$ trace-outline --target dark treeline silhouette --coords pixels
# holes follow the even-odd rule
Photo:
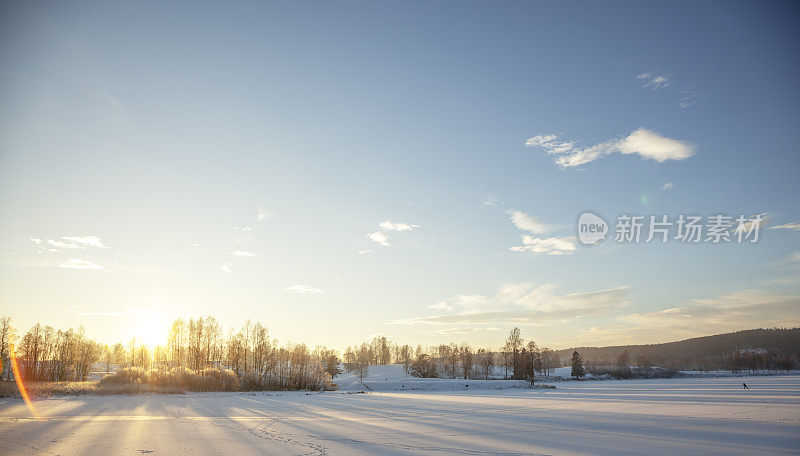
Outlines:
[[[626,351],[630,359],[628,363],[643,367],[652,367],[656,366],[671,370],[728,370],[737,371],[780,370],[793,369],[797,364],[800,353],[800,328],[774,328],[772,329],[756,329],[689,339],[674,342],[658,344],[596,347],[579,347],[559,350],[555,353],[562,359],[566,359],[574,351],[578,351],[590,366],[594,366],[594,371],[612,370],[617,364],[617,357]]]
[[[266,326],[246,320],[242,327],[224,332],[216,319],[210,316],[172,322],[165,345],[146,347],[133,338],[126,344],[104,345],[86,338],[83,329],[62,331],[38,324],[18,336],[8,317],[0,318],[0,358],[3,362],[0,380],[11,380],[12,375],[8,366],[10,342],[14,340],[22,378],[35,381],[87,381],[94,366],[103,366],[106,374],[100,383],[122,385],[138,384],[187,390],[245,390],[324,389],[333,386],[341,366],[362,380],[369,375],[369,366],[402,364],[407,374],[416,376],[479,379],[501,378],[532,381],[552,375],[555,368],[571,366],[571,376],[581,379],[586,373],[620,378],[669,376],[679,369],[748,371],[793,369],[797,365],[799,329],[754,330],[687,340],[667,344],[555,350],[540,348],[531,339],[526,342],[518,327],[510,331],[502,349],[474,348],[467,344],[444,344],[426,347],[396,344],[385,337],[376,337],[370,342],[347,348],[340,359],[337,351],[321,346],[312,349],[304,344],[280,344],[269,336]]]

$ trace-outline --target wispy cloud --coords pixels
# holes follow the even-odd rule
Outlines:
[[[29,238],[29,240],[37,246],[40,252],[44,252],[57,253],[63,250],[82,250],[88,247],[107,249],[108,247],[104,245],[101,239],[97,236],[65,236],[58,239],[51,239]]]
[[[497,205],[500,201],[498,197],[496,195],[492,194],[488,194],[483,198],[482,203],[484,205],[489,206],[493,206]]]
[[[796,222],[798,223],[790,223],[769,227],[769,229],[784,229],[791,230],[800,231],[800,222]]]
[[[554,255],[568,255],[574,253],[577,249],[576,238],[572,236],[566,237],[561,237],[539,238],[528,235],[522,235],[523,245],[519,246],[513,246],[509,248],[511,251],[522,252],[529,252],[537,254]]]
[[[608,141],[584,148],[576,147],[574,141],[558,142],[558,135],[538,135],[528,139],[525,144],[529,147],[541,147],[545,149],[548,155],[554,155],[556,164],[564,168],[575,167],[592,162],[603,156],[618,152],[625,155],[635,154],[645,159],[649,159],[661,163],[670,160],[684,160],[694,155],[695,151],[693,146],[685,142],[665,137],[653,131],[643,128],[639,128],[624,138]]]
[[[691,86],[685,86],[681,91],[681,97],[679,103],[679,107],[683,109],[689,108],[697,103],[699,99],[704,97],[704,95],[698,91],[695,87]]]
[[[237,257],[253,257],[257,255],[255,254],[247,251],[237,250],[230,253],[230,255]]]
[[[366,255],[370,254],[375,253],[375,250],[371,249],[361,249],[363,250],[359,250],[358,253],[360,255]]]
[[[104,267],[87,260],[77,259],[71,259],[64,263],[58,267],[68,269],[93,270],[99,270],[104,269]]]
[[[107,105],[111,111],[115,116],[120,116],[125,115],[127,111],[124,104],[118,99],[108,93],[104,93],[103,97]]]
[[[396,231],[400,232],[405,231],[410,231],[420,227],[419,225],[410,224],[406,223],[398,222],[385,221],[379,224],[379,226],[382,229],[388,231]]]
[[[227,274],[233,274],[233,270],[231,268],[231,263],[229,262],[225,262],[221,267],[221,271]]]
[[[451,301],[463,310],[456,313],[444,314],[394,321],[390,323],[399,324],[422,324],[471,326],[476,325],[523,325],[536,326],[569,321],[583,317],[594,317],[613,313],[628,304],[628,286],[602,290],[561,295],[555,294],[556,284],[545,284],[537,286],[529,283],[503,285],[493,296],[477,295],[462,295]]]
[[[261,207],[258,207],[257,220],[260,221],[264,220],[271,216],[271,212]]]
[[[393,231],[397,232],[412,231],[421,227],[418,225],[402,222],[383,221],[379,225],[382,231],[378,231],[365,235],[374,242],[382,246],[387,247],[392,246],[388,241],[390,236],[383,231]],[[363,251],[366,253],[372,253],[370,252]]]
[[[642,87],[647,87],[656,90],[664,88],[670,85],[670,78],[667,74],[660,72],[644,72],[637,75],[635,78],[642,82]]]
[[[103,243],[99,237],[95,236],[67,236],[62,238],[63,240],[85,247],[93,247],[106,249],[107,247]]]
[[[783,270],[800,270],[800,251],[796,251],[790,253],[786,256],[774,263],[778,267]]]
[[[435,310],[451,311],[455,308],[447,302],[445,301],[441,301],[434,304],[429,305],[428,307]]]
[[[746,289],[723,294],[716,297],[696,299],[658,311],[635,313],[618,316],[619,320],[631,325],[628,329],[648,331],[652,334],[664,331],[671,334],[686,335],[737,330],[756,327],[795,326],[800,320],[800,297],[766,289]]]
[[[661,190],[664,191],[670,190],[674,188],[674,186],[673,182],[669,181],[667,182],[661,186]]]
[[[305,285],[296,284],[292,286],[284,288],[285,291],[298,294],[317,294],[322,292],[322,290],[317,288],[312,287]]]
[[[572,253],[577,250],[576,238],[571,236],[567,237],[557,237],[540,238],[526,234],[522,234],[522,239],[523,245],[509,247],[511,251],[550,255],[567,255]],[[514,226],[520,230],[535,234],[543,234],[554,231],[563,227],[561,227],[546,223],[532,216],[520,211],[510,210],[508,213]]]
[[[518,229],[529,232],[533,234],[542,234],[553,231],[559,227],[549,224],[543,222],[537,218],[520,211],[514,210],[510,210],[508,213],[512,222]]]

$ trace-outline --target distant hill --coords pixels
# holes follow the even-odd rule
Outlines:
[[[688,339],[669,343],[640,345],[624,345],[600,347],[578,347],[555,351],[562,360],[570,357],[573,351],[578,351],[584,360],[612,360],[626,349],[630,354],[631,360],[635,360],[638,356],[645,356],[652,359],[660,359],[673,360],[692,357],[716,357],[729,354],[738,350],[751,349],[764,349],[781,352],[785,354],[800,354],[800,328],[776,329],[755,329]]]

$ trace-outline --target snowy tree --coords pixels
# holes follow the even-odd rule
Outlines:
[[[403,345],[399,350],[399,357],[404,367],[405,374],[409,374],[410,365],[412,364],[411,358],[411,347],[408,345]]]
[[[367,344],[362,344],[358,351],[356,355],[356,360],[354,370],[358,376],[360,381],[363,381],[364,378],[368,376],[368,372],[369,366],[372,360],[373,352]]]
[[[515,327],[510,332],[505,344],[503,352],[505,368],[506,371],[505,378],[508,378],[508,373],[509,367],[513,369],[517,363],[517,353],[523,342],[519,328]]]
[[[460,349],[460,355],[464,379],[467,379],[471,377],[472,370],[473,364],[473,353],[471,348],[467,345],[463,345]]]
[[[494,365],[494,355],[491,351],[484,349],[478,349],[478,357],[480,365],[484,372],[484,378],[488,380],[491,371]]]
[[[411,375],[422,378],[437,378],[437,370],[435,364],[427,354],[420,354],[411,366],[410,371]]]

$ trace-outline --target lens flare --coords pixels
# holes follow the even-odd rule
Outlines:
[[[38,416],[32,402],[29,397],[21,376],[20,373],[15,352],[15,348],[13,343],[9,343],[10,359],[13,375],[21,395],[30,412],[34,417],[38,417]]]

